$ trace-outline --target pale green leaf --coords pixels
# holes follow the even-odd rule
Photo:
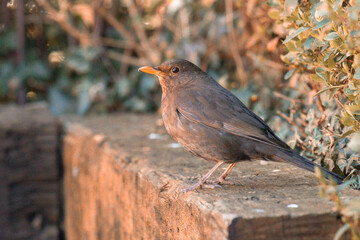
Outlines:
[[[340,37],[336,32],[331,32],[325,36],[324,40],[330,41],[328,40],[334,40]]]
[[[333,10],[336,12],[339,8],[340,7],[342,6],[343,0],[336,0],[333,7]]]
[[[311,74],[310,77],[313,81],[322,83],[326,82],[324,81],[326,80],[316,74]]]
[[[360,78],[360,68],[356,68],[354,76],[355,79],[359,80]]]
[[[298,4],[298,0],[285,0],[284,7],[286,15],[290,15],[296,8]]]
[[[330,86],[328,87],[327,87],[321,90],[314,95],[315,96],[319,95],[325,92],[330,90],[340,88],[344,86]]]
[[[312,45],[315,39],[314,37],[311,37],[307,39],[304,44],[304,48],[305,50],[309,50],[312,49]]]
[[[268,12],[268,16],[273,19],[276,20],[280,19],[279,11],[277,10],[272,10]]]
[[[285,74],[284,79],[286,79],[286,80],[290,78],[292,76],[296,69],[292,69],[290,70]]]
[[[299,35],[301,33],[309,29],[309,27],[301,27],[287,37],[284,41],[283,44],[284,42],[284,44],[288,42]]]
[[[317,24],[316,25],[313,29],[314,30],[316,30],[325,26],[329,23],[330,23],[330,19],[328,18],[326,18],[324,19]]]

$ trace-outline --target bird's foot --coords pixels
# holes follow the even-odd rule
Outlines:
[[[210,180],[206,182],[210,184],[223,185],[234,185],[234,182],[226,180],[223,178],[219,177],[219,178],[215,180]]]
[[[197,190],[195,189],[208,188],[213,189],[217,187],[222,188],[219,184],[215,183],[214,184],[204,183],[202,184],[198,182],[198,183],[195,184],[188,188],[185,188],[181,190],[181,193],[184,193],[190,191]]]
[[[182,193],[188,192],[189,191],[193,191],[193,190],[202,188],[202,185],[204,184],[198,183],[195,184],[191,186],[192,187],[182,189],[181,192]]]

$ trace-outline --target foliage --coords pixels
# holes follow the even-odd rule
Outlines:
[[[327,0],[323,1],[306,1],[288,0],[284,1],[267,1],[273,8],[268,14],[286,27],[288,34],[283,42],[288,52],[281,59],[290,66],[290,70],[285,75],[292,81],[300,94],[300,103],[294,103],[292,108],[299,114],[290,115],[289,120],[297,127],[305,126],[302,138],[295,136],[294,141],[302,147],[304,154],[313,159],[319,158],[334,171],[339,173],[346,172],[350,180],[339,186],[334,183],[326,182],[319,169],[316,169],[316,174],[320,181],[320,195],[334,202],[344,224],[335,235],[333,239],[340,239],[346,231],[350,231],[353,239],[360,239],[359,216],[359,201],[353,201],[346,204],[341,200],[340,191],[351,184],[356,189],[360,189],[360,181],[358,157],[359,149],[359,139],[358,134],[353,136],[355,132],[359,131],[360,89],[359,81],[360,53],[359,25],[360,1]]]
[[[286,54],[282,56],[282,60],[289,65],[291,70],[287,72],[286,76],[296,82],[295,86],[302,95],[303,107],[293,107],[299,109],[298,114],[294,114],[292,121],[298,126],[306,126],[303,132],[304,140],[299,137],[295,140],[305,150],[304,154],[313,159],[321,158],[323,163],[327,165],[336,172],[340,173],[340,169],[344,172],[352,174],[352,178],[356,180],[354,186],[359,187],[358,171],[359,165],[357,161],[358,155],[345,147],[353,133],[359,130],[360,126],[360,74],[360,28],[359,24],[360,2],[356,1],[327,0],[323,1],[318,0],[308,1],[287,0],[283,1],[268,1],[272,8],[268,15],[284,25],[289,33],[283,42],[287,50]]]
[[[260,1],[242,2],[229,0],[225,1],[204,0],[200,1],[140,1],[136,0],[118,1],[113,0],[81,1],[69,1],[25,0],[26,26],[26,57],[33,51],[38,55],[36,66],[46,72],[47,76],[42,74],[41,79],[34,75],[31,81],[25,76],[18,81],[24,81],[29,96],[34,96],[30,100],[37,100],[47,97],[50,101],[53,112],[57,114],[76,111],[80,114],[92,112],[106,112],[118,110],[143,111],[154,110],[159,107],[160,91],[157,81],[153,77],[137,73],[138,66],[155,65],[172,58],[184,58],[194,62],[206,70],[228,88],[245,88],[255,90],[263,90],[265,85],[271,88],[276,88],[282,83],[282,74],[284,67],[279,63],[281,50],[277,48],[279,37],[273,35],[277,30],[273,28],[274,21],[267,16],[268,7]],[[13,56],[21,46],[16,45],[16,31],[14,23],[10,22],[4,28],[0,28],[0,41],[8,41],[3,46],[8,48],[0,52],[1,86],[1,102],[15,101],[18,85],[11,84],[13,77],[18,71],[14,66]]]
[[[360,226],[359,222],[360,218],[360,201],[352,200],[346,203],[341,199],[341,191],[346,187],[355,182],[355,179],[349,181],[337,186],[335,182],[327,182],[321,172],[319,168],[316,168],[316,175],[319,180],[320,184],[320,196],[321,196],[329,200],[334,202],[336,206],[336,210],[341,216],[341,218],[344,224],[341,228],[339,228],[334,237],[334,240],[339,240],[347,231],[351,231],[352,239],[355,240],[360,240]]]

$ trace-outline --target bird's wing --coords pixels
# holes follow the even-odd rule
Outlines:
[[[241,101],[228,91],[219,86],[216,88],[208,88],[199,90],[189,89],[177,92],[175,98],[180,100],[176,102],[177,110],[183,116],[190,121],[202,124],[213,128],[220,129],[231,134],[246,138],[282,149],[288,151],[292,151],[290,147],[278,138],[263,120],[245,106]]]

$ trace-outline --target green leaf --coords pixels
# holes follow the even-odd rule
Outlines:
[[[313,81],[323,83],[325,83],[325,79],[324,79],[320,76],[316,74],[311,74],[310,77]]]
[[[76,72],[80,74],[84,74],[90,71],[91,67],[90,66],[90,62],[87,61],[83,59],[75,57],[70,57],[72,58],[68,58],[66,62],[67,67]]]
[[[331,47],[336,48],[341,50],[345,50],[343,46],[344,45],[344,41],[340,38],[339,38],[329,41]]]
[[[315,39],[314,37],[311,37],[307,39],[304,44],[304,50],[308,50],[312,49],[312,45]]]
[[[351,130],[349,130],[344,133],[340,136],[340,138],[344,138],[355,132],[352,128]]]
[[[286,80],[290,78],[292,76],[296,69],[292,69],[290,70],[285,74],[284,79]]]
[[[296,8],[298,4],[298,0],[285,0],[284,7],[284,8],[286,15],[290,15]]]
[[[284,41],[283,44],[284,42],[284,44],[288,42],[299,35],[301,33],[309,29],[309,27],[301,27],[287,37]]]
[[[277,10],[272,10],[268,12],[268,16],[273,19],[276,20],[280,19],[279,11]]]
[[[360,78],[360,68],[356,68],[354,76],[355,79],[359,80]]]
[[[331,32],[325,36],[324,40],[330,41],[328,40],[334,40],[340,37],[336,32]]]
[[[338,7],[342,7],[343,0],[336,0],[333,6],[333,11],[335,12],[340,8]]]
[[[289,52],[293,52],[296,51],[296,47],[294,43],[292,42],[287,42],[285,45],[285,46]]]
[[[139,91],[142,93],[147,93],[157,88],[158,83],[157,79],[149,75],[147,75],[143,74],[139,85]]]
[[[63,92],[58,88],[54,87],[53,87],[49,89],[49,91],[48,98],[51,112],[56,116],[58,116],[65,113],[75,113],[76,111],[76,103],[75,98],[71,97]]]
[[[316,73],[323,73],[327,71],[325,69],[321,67],[317,67],[315,70]]]
[[[45,63],[40,60],[34,60],[36,61],[31,61],[26,63],[25,66],[25,77],[28,78],[32,77],[32,78],[44,80],[50,80],[50,72],[49,68],[45,65]]]
[[[124,102],[124,106],[128,109],[132,111],[139,112],[143,112],[147,110],[149,110],[149,104],[143,99],[137,96],[136,96],[131,97],[131,98]]]
[[[350,32],[350,36],[354,38],[360,37],[360,31],[358,30],[353,30]]]
[[[344,86],[331,86],[327,87],[321,90],[314,95],[314,97],[321,94],[325,92],[333,89],[341,88]]]
[[[132,88],[131,83],[130,85],[130,80],[127,78],[120,78],[116,80],[115,84],[115,88],[117,96],[121,99],[126,97],[130,95]]]
[[[80,86],[78,98],[78,108],[77,110],[79,115],[84,115],[87,113],[91,106],[92,102],[90,97],[90,93],[91,83],[88,81],[86,80],[82,82]]]
[[[314,30],[316,30],[325,26],[329,23],[330,23],[330,19],[328,18],[326,18],[324,19],[317,24],[316,25],[313,29]]]
[[[327,61],[329,57],[333,52],[332,51],[328,52],[328,53],[324,58],[324,59],[322,60]]]
[[[333,56],[331,53],[327,62],[328,63],[327,67],[331,69],[335,68],[334,54]]]
[[[357,179],[355,178],[351,178],[350,180],[346,180],[348,177],[352,175],[353,171],[348,175],[349,176],[345,178],[344,183],[343,183],[337,187],[336,192],[338,192],[338,193],[349,186],[350,186],[354,183],[355,183]],[[354,168],[353,170],[355,170]]]
[[[356,152],[360,153],[360,133],[356,133],[351,139],[349,143],[348,142],[348,147],[352,150]]]
[[[0,34],[0,54],[4,54],[4,55],[12,51],[16,50],[17,45],[16,32],[14,29],[8,29],[7,31]]]

